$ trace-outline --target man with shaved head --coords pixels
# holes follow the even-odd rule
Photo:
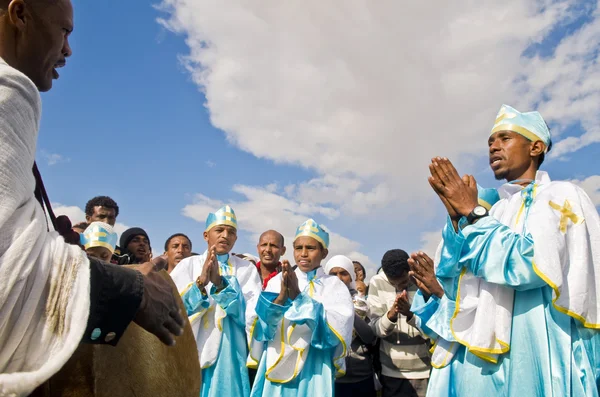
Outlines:
[[[285,254],[286,250],[284,243],[284,238],[282,234],[274,230],[268,230],[261,234],[257,247],[257,251],[259,255],[260,261],[256,263],[257,268],[263,284],[263,290],[265,289],[269,281],[280,272],[281,268],[280,258]]]
[[[175,344],[174,335],[181,335],[184,322],[170,285],[156,273],[149,273],[148,266],[141,272],[88,258],[80,246],[67,244],[57,232],[49,232],[41,201],[49,202],[41,183],[41,177],[32,173],[41,113],[40,92],[48,91],[59,76],[56,69],[65,65],[72,52],[68,39],[73,29],[73,10],[70,0],[0,0],[0,171],[0,297],[0,396],[28,396],[35,388],[61,369],[82,341],[115,345],[132,320],[167,344]],[[50,216],[53,226],[62,230],[56,219]]]

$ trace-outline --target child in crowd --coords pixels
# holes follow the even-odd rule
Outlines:
[[[80,236],[80,242],[88,255],[109,263],[115,250],[117,239],[117,235],[109,224],[97,221],[91,223]]]

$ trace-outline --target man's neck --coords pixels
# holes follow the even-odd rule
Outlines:
[[[510,177],[506,178],[508,183],[513,183],[517,185],[526,186],[530,184],[531,182],[535,180],[537,172],[537,166],[533,163],[525,172],[519,174],[522,174],[517,177]]]
[[[270,274],[276,271],[280,263],[267,265],[261,262],[260,270],[262,279],[263,278],[268,277]]]

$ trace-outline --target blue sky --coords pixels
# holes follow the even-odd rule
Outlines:
[[[207,210],[230,202],[243,222],[236,251],[252,252],[256,234],[274,226],[290,238],[302,218],[313,217],[335,233],[331,249],[365,261],[373,268],[387,249],[403,248],[409,251],[435,246],[443,218],[442,208],[426,183],[427,159],[434,155],[448,155],[464,172],[473,173],[482,186],[497,186],[486,164],[486,134],[500,105],[505,102],[527,111],[537,106],[553,127],[556,143],[570,136],[576,141],[557,145],[559,154],[544,166],[554,179],[578,179],[595,198],[599,189],[597,111],[586,101],[600,99],[600,89],[589,88],[580,98],[575,93],[593,85],[599,67],[589,60],[597,56],[597,44],[582,45],[599,34],[595,5],[574,8],[557,1],[534,10],[527,1],[509,1],[501,10],[493,1],[455,15],[451,9],[431,10],[415,8],[412,14],[360,2],[323,4],[310,2],[298,8],[288,4],[273,8],[237,2],[165,0],[162,12],[148,4],[112,1],[75,3],[75,28],[71,42],[74,53],[51,92],[43,95],[43,114],[38,147],[38,160],[50,197],[60,211],[78,219],[87,200],[96,195],[110,195],[122,208],[118,222],[147,229],[157,253],[167,236],[179,231],[190,235],[197,251],[205,249],[201,236]],[[477,20],[503,14],[514,15],[495,28],[481,31]],[[418,22],[420,37],[411,40],[412,24]],[[395,14],[403,24],[386,17]]]

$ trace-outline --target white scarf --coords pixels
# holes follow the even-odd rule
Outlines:
[[[67,361],[80,343],[87,324],[90,303],[89,288],[89,263],[83,251],[79,247],[66,244],[56,232],[48,233],[46,220],[43,210],[34,197],[35,180],[32,173],[41,108],[41,99],[35,86],[26,76],[9,66],[0,59],[0,161],[0,396],[22,396],[27,395],[58,371]]]

